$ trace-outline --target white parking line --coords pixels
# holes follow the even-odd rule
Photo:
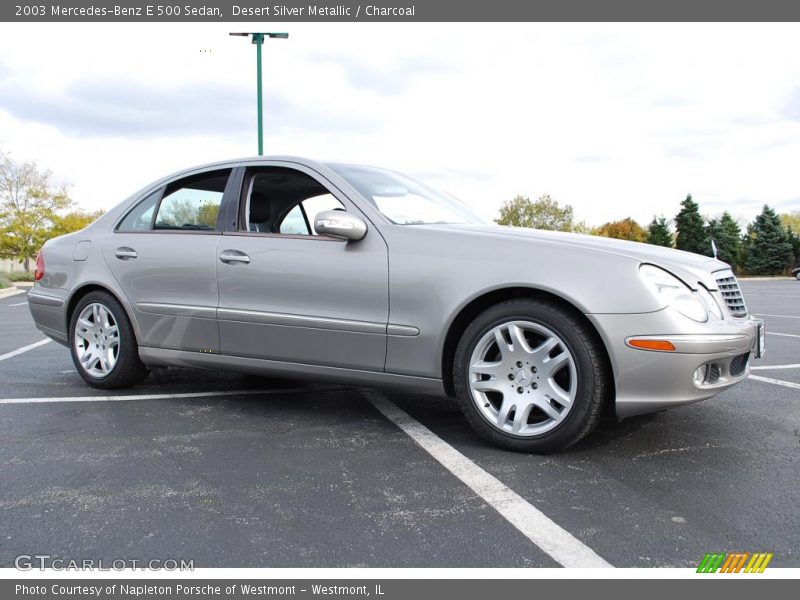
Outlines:
[[[558,525],[519,495],[440,438],[381,394],[374,392],[364,392],[365,397],[387,418],[413,439],[421,447],[498,512],[532,542],[564,567],[598,568],[599,567],[613,567],[591,549]]]
[[[781,386],[794,389],[800,389],[800,383],[798,383],[760,376],[754,375],[749,375],[749,379]]]
[[[182,399],[221,396],[239,396],[265,394],[308,392],[308,388],[285,388],[287,389],[263,390],[243,390],[213,391],[182,393],[173,393],[105,396],[57,397],[20,398],[0,398],[0,405],[8,404],[68,403],[73,402],[104,402],[135,401],[169,399]]]
[[[10,307],[22,306],[28,304],[28,302],[26,301],[24,302],[23,302],[11,304],[7,305]]]
[[[0,355],[0,361],[6,360],[24,353],[46,344],[52,341],[51,339],[47,338],[12,351],[4,354]]]
[[[766,334],[769,335],[779,336],[796,338],[800,338],[800,335],[794,334],[790,334],[782,333],[767,331]]]
[[[769,314],[759,313],[754,313],[755,316],[763,316],[772,317],[783,318],[800,319],[800,316],[788,315]]]
[[[754,370],[764,370],[787,369],[791,369],[800,368],[800,363],[796,364],[778,365],[765,365],[755,366],[751,367],[751,371]]]

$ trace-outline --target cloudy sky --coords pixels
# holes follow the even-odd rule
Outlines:
[[[291,154],[381,165],[405,171],[464,200],[492,217],[502,202],[518,194],[534,197],[547,193],[560,202],[572,204],[578,218],[593,224],[629,216],[646,223],[655,214],[674,215],[682,198],[690,191],[708,216],[726,209],[748,220],[767,202],[781,212],[800,209],[800,24],[655,24],[353,24],[269,24],[269,30],[290,32],[290,40],[269,40],[265,48],[266,150],[268,154]],[[228,31],[253,30],[254,24],[0,24],[0,148],[19,160],[34,160],[71,185],[73,197],[86,209],[109,208],[156,177],[202,162],[255,154],[255,49],[243,38],[229,38]]]

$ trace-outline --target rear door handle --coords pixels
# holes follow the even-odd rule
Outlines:
[[[236,250],[226,250],[220,254],[219,258],[222,262],[228,264],[235,263],[239,263],[250,264],[250,257],[244,253]]]
[[[118,259],[125,260],[134,259],[138,257],[137,252],[133,249],[129,247],[120,247],[115,250],[115,255]]]

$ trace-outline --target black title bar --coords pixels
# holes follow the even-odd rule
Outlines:
[[[116,2],[65,0],[13,1],[0,3],[0,22],[238,22],[375,22],[460,22],[637,21],[800,21],[800,2],[783,0],[556,0],[376,0],[369,2],[348,0],[328,1],[302,1],[202,0],[159,2],[152,0],[123,0]]]

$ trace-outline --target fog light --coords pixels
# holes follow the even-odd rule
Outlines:
[[[698,386],[702,385],[706,378],[708,367],[707,365],[703,365],[695,370],[693,377],[694,383]]]

